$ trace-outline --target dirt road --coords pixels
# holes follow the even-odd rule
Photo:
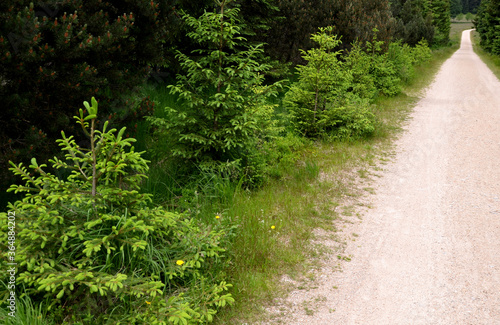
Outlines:
[[[346,254],[352,256],[352,261],[343,267],[343,272],[326,271],[320,276],[319,287],[308,292],[309,306],[314,312],[307,313],[299,312],[288,314],[285,324],[341,324],[447,324],[500,324],[500,83],[471,49],[470,31],[464,31],[461,48],[443,65],[434,82],[417,106],[405,133],[398,141],[396,158],[384,169],[383,177],[376,183],[376,193],[372,206],[356,229],[359,238],[348,245]],[[290,299],[298,299],[294,292]]]

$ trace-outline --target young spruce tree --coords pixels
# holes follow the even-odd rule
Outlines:
[[[132,145],[136,139],[124,137],[125,129],[109,129],[107,121],[100,132],[97,128],[97,102],[93,97],[91,105],[85,101],[86,113],[82,110],[76,118],[90,141],[89,149],[79,146],[73,136],[66,136],[64,132],[58,142],[65,155],[65,159],[54,158],[51,162],[54,169],[66,171],[70,175],[60,178],[46,171],[47,165],[38,163],[33,157],[29,170],[21,164],[12,166],[11,171],[23,179],[26,185],[12,185],[10,190],[24,195],[22,199],[8,205],[9,212],[16,215],[15,225],[7,224],[7,213],[0,213],[0,246],[3,258],[0,265],[6,271],[8,260],[17,262],[16,286],[38,304],[43,301],[53,309],[49,312],[56,323],[86,323],[160,324],[171,323],[175,324],[202,323],[212,320],[217,308],[233,302],[233,298],[224,292],[230,285],[218,277],[213,268],[218,265],[224,250],[221,243],[225,237],[223,230],[218,227],[206,227],[180,214],[169,212],[161,207],[151,207],[151,194],[139,193],[140,186],[148,171],[148,163]],[[1,287],[0,295],[4,303],[9,294],[6,287]],[[7,242],[13,242],[15,253],[13,258]],[[198,286],[204,290],[192,290]]]
[[[195,164],[200,168],[220,172],[231,170],[253,173],[250,160],[256,154],[255,150],[259,139],[266,133],[266,129],[270,125],[273,106],[268,104],[268,97],[275,95],[280,84],[264,85],[264,76],[271,66],[256,61],[263,51],[261,44],[254,46],[247,44],[245,38],[240,35],[240,28],[238,24],[238,8],[228,8],[229,0],[217,1],[219,7],[217,11],[204,13],[201,17],[196,18],[186,14],[183,21],[192,29],[188,36],[199,44],[202,49],[196,50],[189,55],[179,52],[177,57],[183,70],[177,77],[177,84],[169,86],[171,94],[179,97],[176,107],[166,107],[167,118],[150,117],[149,121],[156,127],[159,138],[169,138],[173,143],[172,155]]]

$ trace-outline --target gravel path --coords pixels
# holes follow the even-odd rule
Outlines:
[[[363,222],[351,229],[358,234],[357,240],[348,244],[345,255],[352,256],[352,262],[343,264],[343,272],[335,272],[327,268],[319,275],[318,288],[293,292],[288,301],[294,311],[288,313],[281,322],[288,325],[343,324],[461,324],[500,324],[500,82],[472,50],[469,31],[463,31],[461,48],[443,65],[435,80],[417,106],[403,136],[398,140],[395,159],[386,168],[381,179],[377,181],[376,190],[371,209],[363,216]],[[303,313],[304,305],[316,312]]]

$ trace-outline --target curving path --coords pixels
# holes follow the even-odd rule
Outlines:
[[[294,313],[284,324],[326,325],[371,324],[406,324],[459,325],[500,324],[500,82],[472,50],[469,30],[463,32],[461,47],[442,67],[435,80],[415,109],[406,131],[398,141],[396,158],[387,167],[382,178],[378,181],[372,209],[363,217],[363,223],[357,226],[358,240],[348,245],[346,253],[353,256],[352,261],[344,265],[343,272],[329,272],[315,291],[321,297],[318,309],[310,316]]]

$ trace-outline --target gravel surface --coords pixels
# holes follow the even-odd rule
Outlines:
[[[315,289],[294,291],[282,306],[283,317],[275,323],[308,325],[321,324],[447,324],[500,324],[500,82],[472,50],[469,30],[463,32],[461,48],[442,66],[435,80],[415,109],[403,135],[397,142],[395,158],[384,169],[383,175],[375,184],[376,190],[371,209],[364,215],[361,223],[350,227],[348,231],[357,233],[358,237],[347,245],[344,255],[353,257],[351,262],[343,263],[342,272],[335,271],[335,259],[319,272]]]

